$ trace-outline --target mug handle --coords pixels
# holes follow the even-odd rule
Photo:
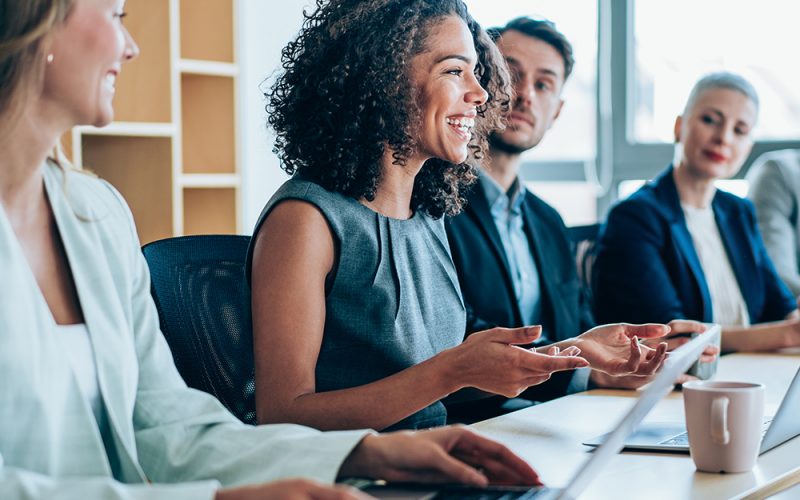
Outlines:
[[[719,445],[728,445],[730,438],[727,421],[727,416],[729,403],[729,399],[725,396],[714,398],[711,405],[711,434],[712,442]]]

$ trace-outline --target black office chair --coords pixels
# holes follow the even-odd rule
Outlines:
[[[208,235],[170,238],[146,244],[142,250],[149,266],[152,279],[152,294],[158,310],[161,328],[172,351],[178,371],[189,386],[213,394],[238,418],[247,424],[255,424],[254,374],[250,290],[244,274],[244,267],[250,236]]]
[[[578,275],[582,285],[583,291],[587,299],[590,300],[592,295],[591,278],[592,269],[596,255],[596,246],[601,223],[587,225],[577,226],[567,228],[567,234],[576,256],[576,266]]]

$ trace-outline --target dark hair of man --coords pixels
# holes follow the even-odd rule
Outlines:
[[[501,128],[503,115],[508,109],[511,95],[510,78],[502,57],[491,39],[472,18],[461,0],[317,0],[315,10],[304,13],[305,20],[297,38],[282,50],[282,72],[266,93],[268,122],[276,134],[274,152],[280,157],[283,170],[317,183],[327,189],[356,198],[374,199],[381,174],[380,162],[386,147],[392,148],[395,165],[403,166],[416,148],[421,120],[417,92],[410,83],[409,72],[413,57],[424,50],[429,31],[438,21],[448,16],[457,16],[463,20],[471,32],[478,58],[475,74],[488,95],[486,103],[477,108],[478,116],[469,147],[472,159],[480,159],[487,148],[486,137],[491,130]],[[435,158],[427,161],[415,178],[411,209],[424,211],[434,218],[457,213],[462,208],[464,188],[475,180],[475,167],[468,163],[454,164]]]
[[[538,20],[527,17],[519,17],[508,22],[505,26],[488,29],[490,35],[496,41],[502,34],[510,30],[514,30],[526,35],[540,40],[552,46],[562,57],[564,64],[564,80],[566,81],[572,72],[574,65],[573,49],[571,44],[561,32],[557,30],[554,23],[548,20]]]

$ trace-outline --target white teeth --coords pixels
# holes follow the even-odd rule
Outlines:
[[[460,118],[456,119],[452,118],[447,118],[446,121],[448,124],[453,125],[457,127],[463,131],[467,131],[474,127],[475,122],[474,118]]]
[[[109,89],[113,90],[115,89],[115,85],[116,75],[110,73],[106,75],[105,80],[105,84]]]

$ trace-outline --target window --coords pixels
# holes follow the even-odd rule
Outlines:
[[[522,154],[521,176],[528,181],[528,187],[536,194],[557,209],[568,225],[590,224],[597,221],[597,191],[594,170],[597,152],[597,67],[598,33],[598,0],[541,0],[534,2],[527,0],[465,0],[472,15],[484,28],[501,26],[519,16],[552,20],[573,46],[575,62],[573,71],[563,90],[565,104],[559,117],[538,146]]]
[[[485,28],[502,26],[512,19],[521,16],[529,16],[533,18],[546,18],[556,23],[557,29],[563,33],[573,46],[576,63],[573,72],[564,89],[563,96],[566,102],[560,116],[539,146],[523,155],[523,162],[552,161],[594,161],[596,153],[596,123],[597,23],[597,0],[539,0],[535,2],[528,0],[466,0],[470,13]]]
[[[781,0],[673,0],[669,2],[654,2],[650,0],[636,0],[633,6],[634,79],[630,137],[635,142],[671,142],[674,119],[681,112],[693,84],[703,75],[715,71],[726,70],[741,74],[752,83],[758,92],[761,105],[759,122],[754,131],[756,140],[783,140],[800,138],[800,66],[791,59],[792,47],[800,47],[800,29],[796,26],[800,14],[800,3]]]
[[[672,133],[675,117],[682,112],[690,90],[698,78],[713,71],[726,70],[741,74],[755,86],[761,101],[760,117],[754,132],[756,140],[752,152],[735,178],[742,178],[754,160],[764,153],[777,149],[800,148],[800,69],[790,57],[792,47],[800,44],[800,31],[796,26],[800,4],[775,0],[719,0],[655,2],[644,0],[621,0],[617,1],[600,1],[600,20],[608,19],[608,25],[600,23],[600,53],[604,54],[605,40],[609,40],[610,63],[599,65],[601,83],[609,82],[611,90],[610,109],[614,111],[607,127],[602,127],[601,132],[611,129],[612,140],[598,146],[598,158],[609,158],[603,165],[611,165],[611,191],[598,201],[601,216],[619,194],[617,187],[621,181],[652,178],[672,160],[674,153]]]

